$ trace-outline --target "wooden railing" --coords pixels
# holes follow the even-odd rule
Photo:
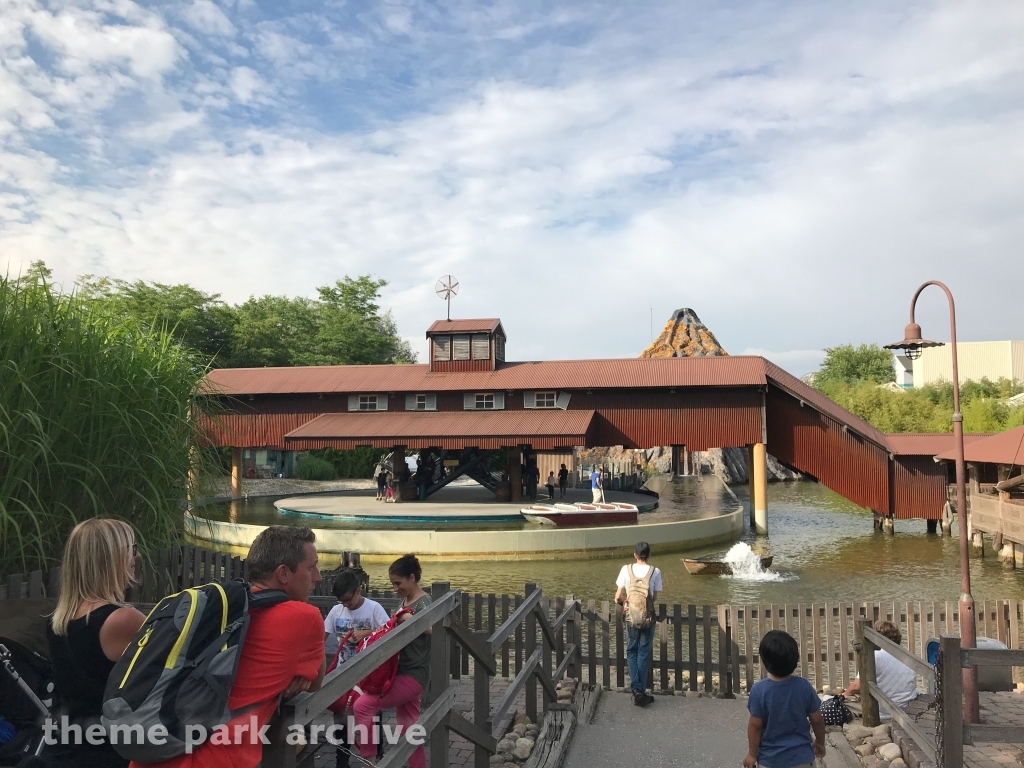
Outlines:
[[[862,618],[855,622],[855,645],[861,684],[861,701],[863,725],[869,727],[880,726],[879,703],[884,704],[887,711],[929,757],[932,762],[937,762],[934,734],[925,733],[913,718],[907,715],[877,684],[874,654],[876,650],[884,650],[911,669],[918,675],[927,679],[933,679],[935,671],[932,665],[883,636],[872,628],[872,619]],[[959,768],[963,763],[951,763]]]
[[[972,745],[979,742],[992,743],[1024,743],[1024,726],[963,723],[963,706],[962,669],[974,666],[1024,666],[1024,651],[1015,649],[997,650],[970,648],[961,648],[959,636],[944,635],[940,638],[939,653],[937,663],[938,685],[940,696],[936,745],[940,752],[936,761],[938,768],[960,768],[963,764],[963,745]]]
[[[972,530],[1001,535],[1004,539],[1024,546],[1024,501],[1004,499],[997,495],[977,494],[971,493],[970,497],[971,507],[971,522]]]
[[[448,767],[449,731],[455,731],[474,745],[474,768],[487,768],[507,724],[507,716],[520,693],[525,691],[525,713],[536,722],[538,711],[538,684],[542,690],[542,710],[546,712],[557,699],[556,683],[565,676],[575,677],[579,675],[580,604],[570,599],[552,621],[545,598],[535,584],[528,584],[522,601],[500,626],[476,631],[467,628],[461,616],[467,597],[444,582],[435,582],[431,590],[433,603],[379,642],[343,664],[326,677],[319,692],[298,694],[284,703],[268,734],[271,744],[264,749],[264,768],[289,768],[312,765],[319,745],[309,745],[299,754],[286,740],[293,726],[309,724],[378,665],[395,654],[428,629],[432,632],[429,687],[425,708],[417,722],[429,735],[430,765],[434,768]],[[491,678],[499,673],[503,651],[518,634],[522,639],[523,662],[516,675],[493,707],[490,700]],[[464,653],[472,660],[473,706],[472,720],[453,710]],[[417,746],[404,739],[387,752],[379,765],[384,768],[401,765]]]

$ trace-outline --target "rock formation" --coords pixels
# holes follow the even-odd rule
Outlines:
[[[675,310],[659,337],[639,356],[643,358],[679,357],[727,356],[727,352],[721,347],[713,333],[702,323],[694,311],[689,308]]]

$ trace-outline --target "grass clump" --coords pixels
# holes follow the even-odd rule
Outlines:
[[[53,289],[44,275],[21,280],[0,277],[0,574],[57,566],[68,532],[80,520],[100,515],[121,518],[134,526],[143,551],[165,547],[177,540],[190,465],[190,451],[198,440],[196,386],[205,371],[192,354],[177,345],[167,330],[145,329],[132,319]]]
[[[321,457],[309,455],[302,458],[297,464],[295,470],[295,475],[302,480],[321,481],[337,480],[338,474],[334,464]]]

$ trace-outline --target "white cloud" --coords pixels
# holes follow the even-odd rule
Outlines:
[[[394,40],[376,44],[353,23],[305,16],[270,22],[233,9],[232,33],[259,56],[202,69],[184,58],[161,20],[133,10],[116,23],[94,12],[53,13],[43,27],[65,30],[42,38],[60,60],[56,70],[31,61],[24,45],[0,33],[0,45],[18,54],[0,64],[0,128],[0,182],[15,193],[0,196],[0,266],[45,258],[64,280],[83,272],[192,283],[236,301],[256,292],[303,294],[344,274],[375,273],[392,281],[386,296],[403,333],[421,347],[423,330],[444,308],[432,293],[435,278],[451,271],[463,284],[453,314],[503,317],[512,358],[635,356],[649,343],[650,311],[658,328],[676,307],[693,306],[727,350],[759,350],[798,376],[816,367],[825,345],[889,341],[902,330],[910,294],[924,278],[947,278],[956,293],[963,338],[1024,337],[1024,310],[1011,292],[991,288],[1014,269],[1024,228],[1017,211],[1024,186],[1022,9],[1013,3],[979,10],[936,3],[883,14],[863,6],[776,9],[754,3],[741,18],[720,12],[684,16],[657,8],[626,17],[586,13],[532,16],[511,5],[458,11],[440,20],[414,5],[378,23],[409,38],[410,60]],[[70,140],[83,136],[102,175],[81,184],[79,160],[35,147],[40,135]],[[171,44],[136,63],[134,44],[98,53],[91,49],[125,25]],[[938,297],[922,299],[921,319],[939,337],[946,325]],[[253,124],[231,111],[239,103],[276,109]],[[443,71],[453,50],[466,68]],[[113,107],[126,92],[141,95],[128,106]]]
[[[212,0],[193,0],[192,4],[184,12],[184,17],[193,28],[205,34],[230,37],[236,33],[236,29],[228,17]]]

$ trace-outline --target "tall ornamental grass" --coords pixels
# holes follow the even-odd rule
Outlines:
[[[41,279],[19,281],[0,277],[0,575],[58,565],[65,539],[76,522],[99,515],[117,517],[134,525],[142,551],[165,547],[177,539],[187,487],[191,448],[197,440],[195,387],[205,371],[192,354],[175,345],[167,330],[143,330],[131,319],[113,316],[102,305],[59,293]]]

